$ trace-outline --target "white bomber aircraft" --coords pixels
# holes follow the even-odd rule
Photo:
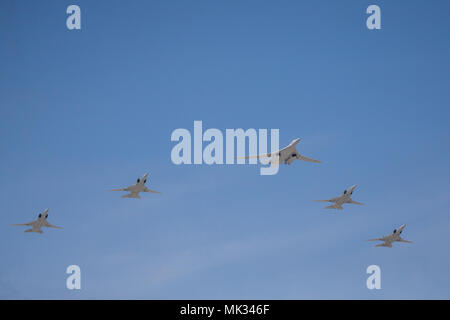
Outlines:
[[[21,224],[15,224],[12,226],[31,226],[32,228],[33,229],[28,229],[23,232],[34,232],[42,234],[44,232],[40,229],[43,227],[53,228],[62,229],[62,227],[55,226],[50,224],[47,220],[48,214],[49,209],[46,209],[44,212],[39,214],[37,219],[29,223]]]
[[[354,185],[347,189],[338,197],[327,200],[316,200],[314,201],[321,202],[332,202],[335,204],[325,207],[325,208],[330,209],[334,209],[343,210],[342,205],[345,203],[350,203],[354,204],[363,205],[363,203],[358,202],[351,200],[351,196],[356,187],[356,185]]]
[[[383,243],[377,244],[376,247],[387,247],[392,248],[392,242],[399,242],[412,243],[412,241],[405,240],[400,237],[400,235],[406,226],[407,225],[403,224],[398,229],[394,229],[392,233],[390,235],[379,238],[372,239],[366,240],[369,241],[383,241]]]
[[[127,191],[131,193],[122,196],[122,198],[140,198],[139,193],[141,192],[160,193],[160,192],[148,189],[145,185],[147,181],[148,173],[144,173],[146,174],[140,178],[137,179],[137,184],[133,185],[126,188],[109,190],[112,191]]]
[[[300,140],[300,138],[296,138],[286,147],[276,152],[260,155],[242,157],[245,159],[256,158],[272,158],[269,164],[273,165],[274,164],[278,164],[278,165],[282,163],[287,164],[291,164],[295,160],[300,160],[317,163],[321,163],[321,161],[313,159],[300,155],[296,147]],[[274,162],[273,157],[278,156],[278,163]]]

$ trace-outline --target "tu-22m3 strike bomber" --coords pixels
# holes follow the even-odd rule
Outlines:
[[[122,198],[140,198],[139,193],[142,192],[156,193],[160,193],[160,192],[148,189],[145,185],[147,181],[148,173],[144,173],[146,174],[140,178],[137,179],[137,184],[133,185],[126,188],[109,190],[112,191],[127,191],[131,193],[122,196]]]
[[[351,196],[356,187],[356,185],[354,185],[347,189],[338,197],[327,200],[316,200],[314,201],[321,202],[331,202],[335,204],[325,207],[327,209],[334,209],[343,210],[342,206],[344,203],[348,203],[362,205],[364,204],[362,203],[351,200]]]
[[[49,209],[46,209],[44,212],[39,214],[37,219],[31,222],[23,224],[15,224],[12,226],[31,226],[32,228],[33,229],[28,229],[23,232],[34,232],[42,234],[44,232],[40,229],[43,227],[62,229],[64,228],[56,226],[50,224],[47,220],[48,214]]]
[[[392,248],[392,242],[397,242],[412,243],[412,241],[406,240],[400,237],[400,235],[406,226],[407,225],[403,224],[398,229],[394,229],[392,233],[390,235],[379,238],[372,239],[366,240],[369,241],[383,241],[383,243],[378,244],[374,247],[387,247]]]
[[[301,138],[296,138],[286,147],[278,151],[271,153],[260,155],[242,157],[245,159],[258,158],[271,158],[269,164],[272,165],[284,163],[289,165],[295,160],[300,160],[304,161],[318,163],[322,161],[309,158],[304,156],[299,153],[297,149],[297,145]],[[278,162],[274,161],[273,157],[278,157]]]

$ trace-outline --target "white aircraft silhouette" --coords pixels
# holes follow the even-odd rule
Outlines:
[[[160,192],[148,189],[145,185],[147,181],[148,173],[145,173],[143,177],[137,179],[137,183],[134,185],[121,189],[114,189],[109,191],[127,191],[131,193],[122,196],[122,198],[140,198],[139,193],[141,192],[160,193]]]
[[[334,209],[343,210],[342,205],[345,203],[350,203],[354,204],[363,205],[363,203],[358,202],[351,200],[351,196],[353,192],[356,187],[356,185],[354,185],[347,189],[338,197],[327,200],[316,200],[314,201],[321,202],[332,202],[335,204],[325,207],[325,208],[330,209]]]
[[[407,225],[403,224],[398,229],[394,229],[392,233],[390,235],[379,238],[372,239],[366,240],[369,241],[383,241],[383,243],[377,244],[376,247],[387,247],[392,248],[392,242],[399,242],[412,243],[412,241],[405,240],[400,237],[400,235],[406,226]]]
[[[282,149],[275,152],[266,154],[242,157],[241,159],[260,158],[271,158],[269,164],[274,165],[278,165],[282,163],[287,164],[291,164],[295,160],[299,160],[317,163],[321,163],[321,161],[309,158],[304,156],[299,153],[296,147],[300,140],[300,138],[296,138],[286,147]]]
[[[42,234],[44,232],[40,229],[43,227],[62,229],[64,228],[56,226],[50,224],[47,220],[48,214],[49,209],[46,209],[44,212],[39,214],[37,219],[29,223],[21,224],[13,224],[13,226],[32,226],[32,229],[28,229],[23,232],[34,232]]]

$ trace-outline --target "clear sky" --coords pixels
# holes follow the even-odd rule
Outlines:
[[[450,127],[450,25],[448,1],[236,1],[201,0],[189,1],[34,1],[2,0],[0,10],[0,298],[43,299],[129,299],[375,299],[450,298],[450,199]],[[272,176],[261,176],[257,165],[174,165],[170,159],[172,131],[178,128],[193,130],[193,120],[202,120],[204,128],[280,129],[280,146],[300,136],[299,152],[323,161],[322,165],[297,161]],[[163,194],[143,194],[141,199],[124,199],[108,189],[126,187],[148,170],[150,187]],[[365,206],[346,205],[343,211],[324,210],[325,204],[312,201],[334,197],[352,184],[358,185],[353,198]],[[50,208],[48,221],[65,229],[45,229],[42,235],[23,232],[25,228],[10,225],[31,221],[46,208]],[[365,239],[383,236],[405,222],[403,236],[414,244],[395,243],[393,248],[377,248]],[[82,30],[70,31],[66,28],[66,7],[72,3],[82,7]],[[381,6],[382,30],[371,31],[366,28],[366,9],[371,3]],[[82,290],[66,289],[66,268],[73,264],[81,266]],[[366,289],[366,267],[375,264],[381,266],[381,290]]]

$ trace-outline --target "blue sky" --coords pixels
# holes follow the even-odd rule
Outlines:
[[[450,190],[449,149],[450,22],[448,1],[146,1],[9,1],[0,1],[0,261],[0,298],[39,299],[404,299],[449,299]],[[300,162],[281,167],[276,176],[261,176],[255,165],[174,165],[170,159],[172,131],[178,128],[193,130],[193,120],[203,120],[203,128],[280,128],[280,146],[300,136],[299,152],[323,161],[322,165]],[[129,186],[146,171],[150,172],[149,188],[162,191],[162,195],[144,194],[141,200],[125,199],[107,189]],[[331,212],[312,200],[334,197],[352,184],[358,185],[353,198],[366,204],[362,207],[347,205],[343,211]],[[29,222],[48,206],[50,223],[63,226],[64,230],[45,229],[43,234],[27,234],[10,224]],[[364,240],[384,235],[405,222],[404,237],[415,244],[395,244],[393,248],[375,248]],[[82,7],[82,31],[69,31],[66,27],[66,7],[72,3]],[[82,290],[66,290],[66,268],[73,263],[82,267]],[[366,28],[366,9],[371,3],[381,6],[382,30],[371,31]],[[366,268],[373,264],[381,266],[381,290],[366,289]]]

